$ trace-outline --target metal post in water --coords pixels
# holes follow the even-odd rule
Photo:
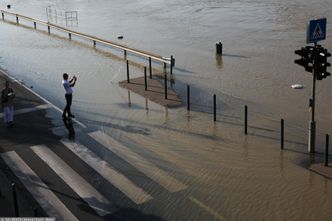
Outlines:
[[[17,199],[16,188],[15,183],[12,183],[12,187],[13,197],[14,204],[15,216],[18,217],[19,217],[18,203]]]
[[[165,73],[164,77],[165,81],[164,79],[165,89],[165,99],[167,99],[167,76]]]
[[[221,42],[222,41],[220,41],[216,43],[216,52],[218,55],[222,55],[223,46]]]
[[[214,94],[213,97],[213,101],[214,115],[214,121],[216,121],[216,94]]]
[[[245,107],[245,114],[244,112],[245,116],[244,129],[245,134],[247,134],[247,125],[248,117],[247,119],[248,112],[248,108],[246,104]]]
[[[149,67],[150,79],[152,79],[152,64],[151,57],[149,57]]]
[[[281,141],[280,146],[281,144],[281,149],[284,149],[284,119],[281,119]]]
[[[50,26],[48,26],[48,34],[50,34]]]
[[[68,33],[69,37],[69,41],[70,40],[72,39],[71,34],[72,33]]]
[[[144,79],[145,87],[145,91],[147,91],[147,78],[146,67],[144,67]]]
[[[126,61],[127,57],[127,52],[128,51],[124,50],[124,58]]]
[[[170,69],[170,74],[172,77],[173,67],[173,56],[171,56],[171,60]]]
[[[36,29],[37,28],[36,23],[35,21],[34,23],[34,29]]]
[[[325,156],[325,166],[328,166],[328,162],[329,148],[329,136],[330,135],[326,134],[326,141]]]
[[[19,24],[19,20],[17,14],[16,17],[16,23]]]
[[[164,63],[164,71],[166,74],[166,63]]]
[[[191,86],[187,85],[187,110],[190,111],[190,87]]]
[[[129,74],[129,62],[128,59],[126,63],[127,65],[127,83],[130,83]]]

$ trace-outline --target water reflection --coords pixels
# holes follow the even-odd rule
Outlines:
[[[149,111],[148,104],[148,99],[149,98],[145,97],[145,103],[146,113],[147,115]]]
[[[221,55],[216,54],[216,66],[220,69],[224,68],[223,67],[223,59]]]
[[[65,126],[68,131],[69,135],[68,133],[68,138],[71,139],[75,139],[75,131],[73,125],[72,119],[70,118],[63,118],[63,121]]]
[[[131,107],[131,100],[130,91],[128,89],[128,106]]]

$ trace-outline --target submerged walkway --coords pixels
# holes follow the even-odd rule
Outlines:
[[[127,80],[119,82],[119,85],[124,88],[128,89],[161,105],[173,108],[181,106],[182,102],[180,97],[168,84],[167,88],[167,99],[165,99],[165,88],[163,84],[158,80],[154,78],[150,79],[151,78],[147,78],[147,89],[145,92],[145,88],[144,77],[138,77],[140,78],[136,78],[130,79],[130,83],[127,82]]]

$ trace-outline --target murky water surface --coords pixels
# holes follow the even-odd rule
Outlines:
[[[29,28],[0,21],[0,66],[61,108],[65,104],[60,74],[66,72],[75,74],[79,80],[75,89],[73,110],[90,128],[101,129],[151,159],[155,164],[171,173],[189,186],[188,190],[178,195],[171,195],[164,208],[146,208],[149,213],[155,213],[166,220],[206,220],[207,214],[217,220],[328,220],[332,214],[332,182],[308,171],[307,167],[312,160],[306,153],[308,116],[308,101],[311,91],[311,75],[293,63],[295,50],[305,45],[305,27],[308,20],[317,17],[327,17],[327,22],[332,20],[332,6],[330,0],[300,0],[286,1],[282,0],[196,1],[189,0],[151,1],[107,0],[87,1],[23,1],[1,1],[1,9],[11,3],[11,11],[46,20],[46,7],[50,5],[60,10],[79,10],[78,26],[69,28],[165,56],[173,55],[176,59],[175,78],[175,88],[185,98],[187,84],[191,85],[193,113],[188,114],[184,107],[174,110],[169,110],[119,87],[117,82],[126,78],[126,68],[122,53],[99,46],[94,50],[91,42],[74,39],[70,42],[65,34],[57,32],[49,37],[44,26],[42,31],[34,31],[31,24],[24,22]],[[331,77],[317,83],[317,103],[318,151],[323,151],[325,133],[330,133],[332,117],[330,109],[332,105]],[[279,152],[279,118],[285,118],[288,151]],[[246,103],[249,107],[250,136],[243,136],[243,107]],[[131,66],[131,76],[143,76],[143,66],[148,64],[146,60],[130,57],[141,65]],[[218,121],[215,125],[211,114],[212,94],[217,94],[218,106]],[[224,55],[221,59],[215,56],[215,42],[220,40],[224,43]],[[328,28],[328,39],[321,44],[332,51],[332,29]],[[303,90],[292,90],[290,86],[295,83],[305,84]],[[161,64],[152,64],[158,72],[162,71]],[[199,209],[205,211],[200,214],[190,212]],[[118,40],[117,35],[124,35],[124,40]],[[318,155],[314,161],[323,161]]]

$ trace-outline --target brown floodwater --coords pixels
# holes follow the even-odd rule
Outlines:
[[[305,46],[306,24],[311,18],[327,17],[328,23],[332,18],[332,6],[330,0],[297,0],[289,1],[281,0],[195,1],[189,0],[151,1],[107,0],[87,1],[46,1],[30,0],[29,2],[19,1],[3,1],[0,8],[4,8],[9,2],[12,6],[11,11],[46,20],[45,8],[50,5],[59,9],[79,11],[78,26],[69,28],[165,56],[173,55],[177,59],[174,71],[176,91],[183,97],[184,105],[176,109],[167,109],[119,87],[117,83],[126,78],[126,68],[121,52],[99,46],[93,50],[92,43],[79,39],[68,40],[65,34],[58,32],[50,36],[45,32],[33,30],[33,25],[25,22],[30,28],[14,25],[0,20],[0,66],[9,71],[12,76],[21,81],[58,106],[64,106],[61,72],[75,73],[79,80],[75,89],[73,109],[79,119],[90,128],[103,130],[175,177],[187,185],[187,189],[177,195],[164,198],[163,208],[156,209],[152,203],[143,209],[166,220],[329,220],[332,215],[332,181],[307,170],[311,162],[323,162],[323,154],[317,154],[314,158],[307,154],[307,132],[309,116],[308,101],[311,91],[311,75],[294,63],[296,49]],[[331,77],[317,82],[317,150],[323,153],[324,135],[331,132],[332,115],[330,109],[332,105]],[[146,60],[128,56],[138,64],[131,67],[131,77],[143,76],[143,66],[148,64]],[[280,117],[285,119],[286,142],[284,151],[280,151],[279,137]],[[243,105],[249,105],[249,135],[244,137],[243,128]],[[186,109],[186,84],[191,86],[192,111],[188,113]],[[217,94],[218,122],[213,123],[212,106],[212,95]],[[215,56],[215,43],[220,40],[224,43],[224,56],[220,58]],[[328,49],[332,50],[331,29],[327,28],[327,39],[321,43]],[[291,84],[300,83],[305,87],[301,90],[291,90]],[[160,64],[152,63],[156,72],[163,72]],[[124,40],[118,40],[117,35],[124,35]]]

